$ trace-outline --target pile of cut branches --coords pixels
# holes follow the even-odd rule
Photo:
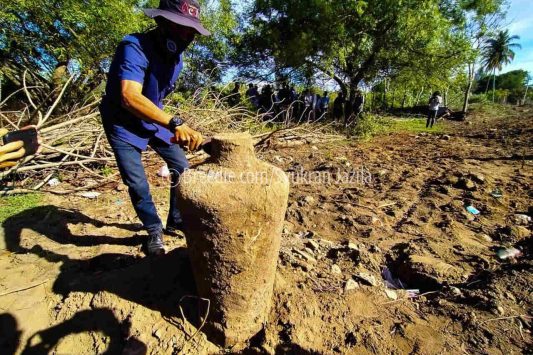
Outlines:
[[[59,194],[65,194],[93,189],[109,183],[117,183],[119,179],[113,156],[104,133],[98,110],[99,98],[74,106],[63,112],[55,114],[56,109],[72,81],[71,77],[54,95],[50,94],[48,98],[55,97],[51,104],[36,103],[32,92],[40,88],[28,86],[23,78],[23,87],[0,102],[0,127],[16,130],[30,124],[38,126],[42,141],[42,149],[39,154],[25,158],[18,165],[0,173],[0,195],[41,191]],[[273,146],[288,146],[309,143],[326,139],[340,139],[338,135],[334,134],[329,125],[309,122],[291,122],[285,110],[274,115],[254,112],[244,106],[228,107],[226,97],[220,92],[199,90],[194,95],[177,107],[172,99],[166,102],[166,111],[181,115],[193,127],[208,137],[221,132],[250,132],[256,139],[257,145],[266,148]],[[26,103],[22,109],[14,111],[3,110],[9,100],[19,94],[24,93]],[[187,154],[194,164],[206,158],[205,152]],[[157,159],[154,153],[149,151],[147,159]],[[60,188],[53,188],[58,182],[62,183]]]

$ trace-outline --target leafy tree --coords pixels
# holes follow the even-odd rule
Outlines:
[[[103,77],[102,62],[112,54],[119,40],[127,33],[137,31],[146,26],[148,20],[140,13],[139,8],[144,1],[138,0],[114,0],[103,2],[96,0],[77,1],[73,0],[15,0],[13,1],[4,1],[0,13],[1,28],[0,35],[0,67],[5,76],[14,82],[20,84],[21,73],[26,69],[47,78],[51,78],[55,69],[64,72],[67,64],[75,61],[75,66],[83,78],[82,82],[94,81],[93,77]]]
[[[521,70],[516,70],[505,73],[496,76],[495,81],[492,76],[486,75],[482,77],[478,80],[478,87],[476,91],[479,94],[484,92],[483,88],[487,87],[491,80],[495,82],[496,93],[499,90],[506,90],[510,102],[518,102],[522,100],[526,90],[529,76],[527,71]]]
[[[2,1],[3,5],[0,9],[0,20],[2,24],[0,32],[0,73],[16,86],[21,86],[22,73],[27,69],[31,75],[37,76],[45,83],[50,84],[51,88],[61,86],[70,71],[77,74],[76,84],[69,93],[71,99],[78,98],[102,84],[105,79],[105,73],[118,43],[125,34],[144,31],[154,26],[154,22],[142,14],[141,9],[147,7],[157,7],[160,0],[109,0],[104,2],[97,0],[55,0],[51,1],[39,0],[15,0],[13,1]],[[237,24],[230,0],[213,1],[209,0],[201,0],[202,10],[202,20],[207,28],[214,29],[211,37],[198,37],[198,41],[186,54],[186,66],[183,83],[189,87],[197,85],[207,80],[201,73],[210,73],[215,80],[219,80],[222,74],[220,63],[224,63],[232,45],[228,38]],[[42,97],[46,97],[51,89],[47,87],[42,93]]]
[[[470,96],[475,80],[475,76],[478,66],[482,46],[487,35],[491,33],[494,29],[498,27],[504,16],[505,0],[446,0],[441,2],[451,18],[454,18],[454,30],[462,35],[469,44],[468,48],[464,54],[467,58],[466,65],[467,77],[466,86],[464,90],[463,111],[466,115],[468,111],[468,107]]]
[[[215,82],[219,82],[224,74],[226,68],[230,66],[229,58],[233,51],[234,32],[238,25],[238,20],[232,4],[230,0],[208,1],[210,0],[200,0],[202,11],[202,22],[207,28],[212,29],[212,35],[207,37],[198,36],[194,46],[187,50],[186,55],[186,67],[180,81],[182,87],[187,90],[194,90],[199,87]]]
[[[347,96],[353,102],[355,91],[361,82],[372,83],[409,71],[413,72],[422,71],[429,73],[445,72],[453,66],[466,50],[466,42],[462,36],[452,31],[455,16],[442,10],[440,0],[358,0],[354,1],[342,0],[329,1],[323,0],[302,1],[266,0],[256,0],[248,13],[248,23],[243,28],[244,35],[240,44],[241,54],[237,61],[244,66],[275,66],[277,70],[321,71],[333,77]]]
[[[514,35],[510,35],[508,30],[504,30],[496,33],[495,36],[487,39],[483,48],[483,65],[486,70],[493,73],[493,101],[494,103],[494,98],[496,75],[496,70],[501,71],[504,65],[509,64],[514,59],[515,53],[512,49],[521,48],[521,45],[512,41],[518,40],[521,37]]]

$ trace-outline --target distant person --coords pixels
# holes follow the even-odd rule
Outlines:
[[[333,103],[333,115],[335,120],[340,120],[344,114],[344,108],[345,100],[343,92],[339,92]]]
[[[315,95],[314,95],[311,90],[305,90],[304,93],[304,114],[308,120],[314,120]]]
[[[319,107],[320,111],[320,115],[321,117],[327,115],[327,114],[329,107],[330,99],[328,95],[328,91],[324,91],[323,95],[320,99]]]
[[[442,103],[442,98],[439,91],[435,91],[429,100],[429,105],[428,116],[426,126],[426,128],[432,128],[434,124],[436,121],[437,115],[439,108]]]
[[[260,110],[264,113],[270,114],[274,112],[274,107],[273,94],[272,88],[270,84],[267,84],[267,85],[263,87],[261,91],[259,103],[260,105]],[[267,118],[269,118],[269,115],[267,115]]]
[[[259,94],[257,86],[250,83],[246,92],[246,96],[254,108],[257,109],[259,108]]]
[[[281,101],[281,105],[283,106],[287,106],[291,104],[292,102],[292,98],[291,91],[288,84],[286,82],[284,83],[283,83],[282,87],[279,91],[278,96],[278,100]]]
[[[240,84],[239,82],[235,82],[233,90],[232,90],[228,96],[228,104],[232,107],[233,107],[237,106],[240,102],[241,98],[240,91]]]

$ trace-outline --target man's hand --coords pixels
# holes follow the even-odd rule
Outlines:
[[[195,151],[199,148],[203,141],[202,134],[183,124],[176,129],[174,138],[171,140],[184,148],[188,148],[189,151]]]
[[[15,141],[17,142],[12,142],[4,146],[0,146],[0,168],[10,167],[17,164],[17,160],[25,156],[25,151],[23,147],[24,143],[21,141]],[[0,131],[0,138],[1,138],[8,133],[7,129],[1,128]]]

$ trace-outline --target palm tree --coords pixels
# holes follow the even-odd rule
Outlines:
[[[494,37],[487,39],[483,47],[483,65],[486,71],[493,73],[493,101],[494,103],[495,89],[495,84],[496,70],[501,71],[503,66],[510,63],[514,58],[515,52],[512,50],[516,48],[521,49],[521,45],[512,41],[521,39],[516,35],[510,35],[508,30],[504,30],[496,33]]]

